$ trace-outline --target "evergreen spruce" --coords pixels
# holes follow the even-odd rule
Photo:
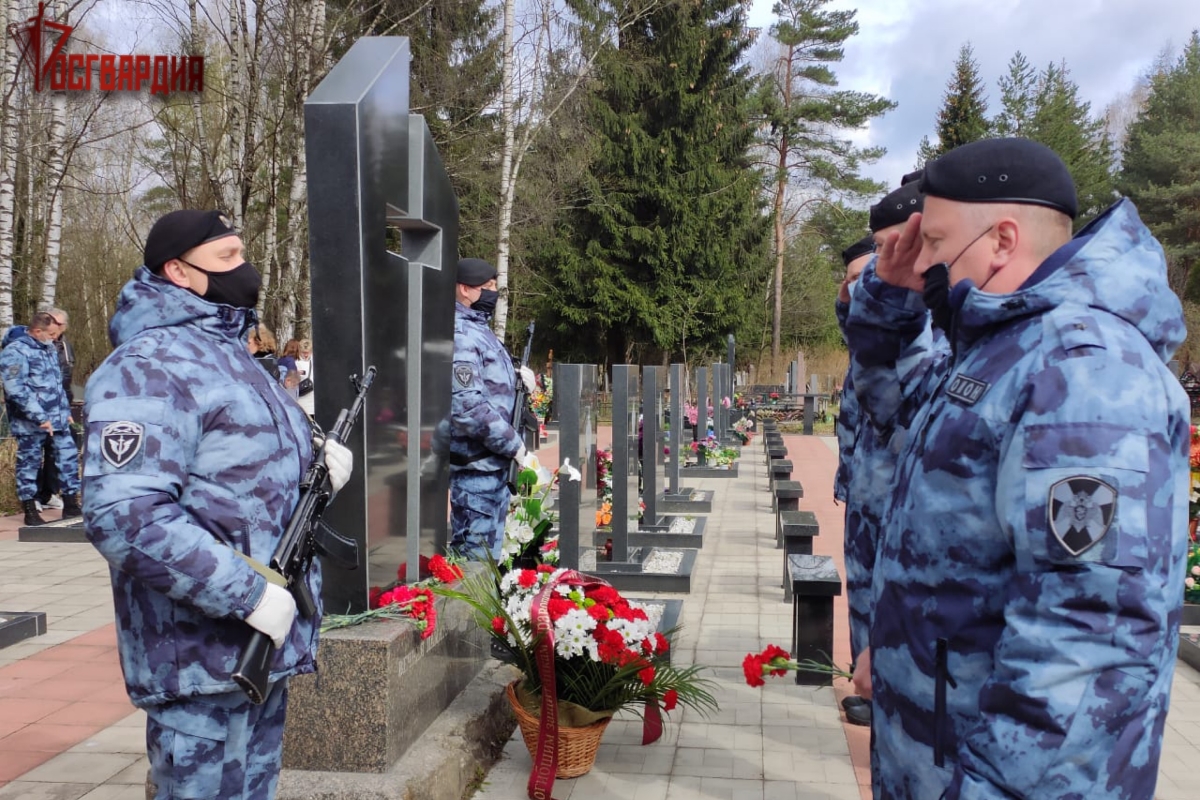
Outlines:
[[[1064,160],[1075,182],[1079,205],[1076,227],[1080,227],[1115,201],[1113,170],[1114,153],[1103,119],[1090,117],[1090,105],[1078,98],[1078,86],[1070,79],[1066,66],[1049,64],[1039,77],[1033,112],[1022,134],[1051,148]]]
[[[590,345],[602,337],[608,349],[605,361],[653,360],[719,350],[727,333],[735,329],[762,285],[753,277],[762,274],[766,264],[765,243],[768,221],[762,210],[760,181],[747,156],[754,139],[753,106],[756,85],[742,58],[752,39],[745,22],[745,6],[735,0],[701,0],[660,6],[620,33],[619,40],[596,59],[598,89],[588,105],[588,120],[595,137],[593,162],[581,183],[579,202],[561,221],[556,257],[542,280],[544,308],[561,332]]]
[[[1120,189],[1137,205],[1140,215],[1162,244],[1177,274],[1183,277],[1175,285],[1185,282],[1184,297],[1191,302],[1200,302],[1200,232],[1200,34],[1194,31],[1178,59],[1151,77],[1149,95],[1144,108],[1129,128],[1123,153]]]
[[[987,117],[987,104],[978,64],[974,59],[972,46],[968,43],[961,47],[955,64],[953,77],[948,83],[942,106],[937,115],[936,130],[938,141],[933,156],[941,155],[961,145],[988,137],[991,133]]]
[[[1028,136],[1029,126],[1034,113],[1037,96],[1037,71],[1019,50],[1010,58],[1008,74],[998,79],[1001,92],[1001,111],[992,122],[996,136],[1012,137]]]

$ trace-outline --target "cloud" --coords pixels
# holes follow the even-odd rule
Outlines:
[[[860,143],[885,146],[889,154],[865,170],[870,176],[893,185],[912,168],[921,136],[933,134],[935,117],[961,44],[971,42],[984,84],[991,114],[999,108],[998,78],[1006,73],[1008,60],[1019,49],[1037,69],[1064,60],[1084,99],[1092,104],[1093,113],[1099,115],[1112,100],[1131,89],[1138,76],[1146,72],[1167,45],[1178,50],[1192,30],[1200,27],[1200,4],[1168,0],[1008,0],[880,0],[832,0],[828,9],[858,8],[859,35],[846,42],[844,61],[836,67],[841,87],[878,93],[900,103],[898,108],[873,123],[854,139]],[[770,0],[753,0],[750,23],[766,28],[772,20]]]

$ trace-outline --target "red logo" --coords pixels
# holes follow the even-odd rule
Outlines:
[[[63,51],[74,28],[45,17],[45,2],[38,2],[38,13],[23,23],[10,24],[7,32],[17,40],[19,56],[32,73],[34,91],[84,91],[93,89],[93,74],[101,91],[139,91],[148,85],[152,94],[168,94],[172,92],[203,92],[203,56],[127,55],[68,54]]]

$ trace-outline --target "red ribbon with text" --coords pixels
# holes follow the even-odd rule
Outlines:
[[[573,570],[567,570],[549,581],[534,597],[531,617],[533,638],[536,643],[535,656],[542,692],[538,740],[533,767],[528,784],[528,795],[531,800],[552,800],[552,790],[557,770],[558,710],[555,668],[555,645],[552,621],[549,614],[549,602],[557,585],[563,582],[577,584],[584,589],[610,585],[603,581],[585,576]],[[660,738],[663,728],[661,713],[656,700],[652,699],[646,702],[642,745],[650,744]]]

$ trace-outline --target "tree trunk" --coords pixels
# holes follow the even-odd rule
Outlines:
[[[50,101],[50,123],[48,140],[47,169],[44,185],[49,194],[47,220],[44,242],[44,266],[42,275],[41,304],[44,308],[54,307],[61,255],[66,136],[66,98],[64,92],[53,92]],[[65,2],[58,0],[54,5],[54,15],[56,19],[65,23]]]
[[[4,45],[0,46],[0,52],[4,55],[0,68],[0,326],[8,327],[14,323],[13,293],[13,258],[15,247],[15,222],[16,115],[14,110],[16,69],[19,62],[18,44],[15,38],[7,35],[8,24],[16,22],[19,16],[19,0],[0,0],[3,26],[0,31],[4,36]]]
[[[514,173],[515,139],[514,79],[515,64],[514,37],[514,12],[515,0],[504,0],[503,17],[501,116],[504,136],[501,160],[499,226],[496,261],[499,296],[493,324],[497,337],[503,342],[507,325],[508,307],[508,268],[512,211],[515,194],[515,177]]]
[[[229,66],[228,89],[224,105],[228,121],[228,150],[217,144],[218,154],[215,159],[223,168],[217,170],[215,177],[218,183],[214,190],[224,210],[231,216],[234,226],[240,230],[244,228],[244,210],[241,200],[244,177],[244,163],[245,127],[249,124],[243,115],[243,99],[247,92],[257,91],[257,87],[247,86],[242,72],[246,59],[244,51],[246,45],[245,30],[246,13],[243,0],[229,0],[228,8],[229,20]]]

